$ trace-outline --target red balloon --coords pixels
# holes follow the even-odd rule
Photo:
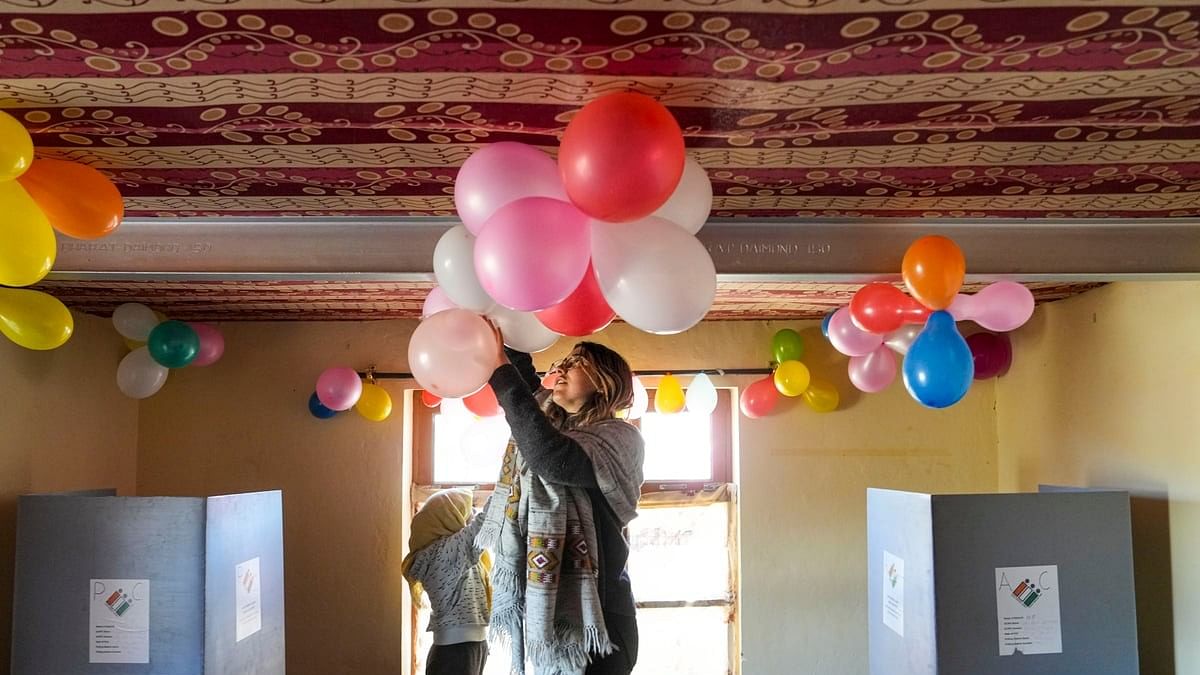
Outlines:
[[[877,282],[868,284],[859,290],[853,297],[849,307],[852,321],[861,329],[871,333],[884,334],[897,330],[907,323],[925,323],[931,310],[899,289],[889,284]]]
[[[615,312],[608,304],[603,295],[592,265],[590,263],[581,284],[563,301],[544,310],[539,311],[534,314],[542,324],[551,330],[562,335],[577,337],[587,336],[604,329],[615,318]]]
[[[980,332],[968,336],[966,340],[974,361],[974,378],[978,380],[988,379],[1002,375],[1007,372],[1011,365],[1013,356],[1011,343],[1007,335],[988,332]]]
[[[584,106],[568,125],[561,141],[558,161],[568,196],[577,208],[596,219],[611,222],[627,222],[648,216],[665,203],[675,190],[682,176],[685,157],[682,133],[676,120],[666,108],[648,96],[627,92],[604,96]]]
[[[540,385],[543,389],[552,390],[560,374],[555,371],[549,371],[541,379]]]
[[[426,407],[431,408],[439,406],[442,400],[442,398],[428,390],[423,390],[421,397],[422,402]]]
[[[497,398],[490,384],[488,384],[475,393],[468,396],[463,399],[463,403],[468,410],[479,417],[493,417],[499,415],[502,411]]]
[[[749,385],[742,393],[740,399],[740,407],[744,416],[753,419],[757,419],[770,414],[777,404],[780,395],[775,385],[773,376],[768,376]]]

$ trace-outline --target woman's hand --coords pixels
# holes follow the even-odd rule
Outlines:
[[[490,322],[496,341],[496,355],[495,368],[499,368],[504,365],[511,363],[505,351],[505,347],[502,332],[498,325],[493,322]]]

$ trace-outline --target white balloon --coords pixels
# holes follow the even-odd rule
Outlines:
[[[460,225],[452,228],[442,235],[435,248],[433,258],[435,276],[440,286],[448,298],[458,307],[481,313],[488,311],[495,305],[495,301],[484,290],[476,275],[474,261],[474,253],[475,239],[464,226]]]
[[[712,306],[716,290],[716,274],[714,265],[706,249],[696,238],[669,221],[656,217],[649,217],[636,222],[617,224],[594,222],[592,237],[593,264],[602,292],[612,309],[628,323],[643,331],[659,334],[673,334],[683,332],[702,320]]]
[[[884,344],[897,353],[902,355],[906,355],[909,349],[924,328],[924,324],[905,324],[904,326],[886,335],[884,339]]]
[[[685,159],[684,169],[679,184],[667,202],[651,215],[670,221],[691,234],[697,233],[706,222],[712,209],[713,191],[711,182],[706,172],[693,157],[689,156]]]
[[[633,399],[631,407],[627,414],[627,419],[631,420],[635,420],[643,417],[647,410],[649,402],[648,393],[644,385],[638,376],[633,376]]]
[[[554,344],[560,336],[542,324],[532,312],[521,312],[507,308],[498,304],[488,313],[488,317],[494,320],[499,327],[503,336],[505,345],[520,352],[534,353],[546,350]]]
[[[716,408],[718,401],[718,393],[710,378],[703,372],[695,376],[687,389],[685,398],[687,411],[701,415],[710,415]]]
[[[144,399],[157,393],[167,381],[168,369],[153,360],[147,347],[143,346],[132,351],[124,357],[119,365],[117,373],[117,385],[121,392],[130,398],[139,399]]]
[[[123,337],[140,342],[146,342],[150,333],[160,322],[158,316],[148,307],[139,303],[124,303],[115,309],[112,316],[112,320],[115,328]]]

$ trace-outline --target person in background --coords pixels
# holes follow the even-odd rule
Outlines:
[[[414,603],[419,604],[422,592],[428,595],[432,614],[428,630],[434,633],[434,643],[429,652],[425,675],[482,675],[488,654],[486,634],[491,607],[490,554],[475,546],[475,539],[483,522],[481,517],[473,515],[471,490],[466,489],[442,490],[429,498],[411,521],[410,552],[402,562],[402,571],[410,586]]]
[[[512,437],[478,541],[493,550],[497,559],[492,581],[497,589],[491,629],[508,639],[513,649],[513,670],[521,674],[528,659],[537,675],[629,675],[637,662],[638,632],[634,600],[626,567],[630,547],[622,531],[635,516],[643,478],[644,443],[638,428],[616,416],[632,404],[632,372],[622,356],[598,343],[580,342],[554,369],[553,389],[543,390],[529,355],[504,349],[498,330],[497,368],[489,381],[512,429]]]

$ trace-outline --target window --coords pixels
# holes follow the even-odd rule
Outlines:
[[[732,488],[732,426],[733,396],[730,389],[718,389],[718,408],[710,415],[656,413],[653,409],[654,390],[649,391],[650,408],[638,422],[646,443],[645,482],[639,515],[626,530],[631,545],[629,569],[639,610],[640,643],[638,671],[663,675],[721,675],[738,672],[736,502]],[[434,490],[457,485],[477,485],[485,499],[495,479],[510,433],[504,418],[476,418],[457,401],[444,401],[438,410],[415,404],[413,436],[413,501],[416,508]],[[429,621],[428,608],[415,610],[412,636],[414,675],[422,675],[433,636],[425,630]],[[509,655],[498,650],[489,657],[486,675],[503,675],[509,671]]]

